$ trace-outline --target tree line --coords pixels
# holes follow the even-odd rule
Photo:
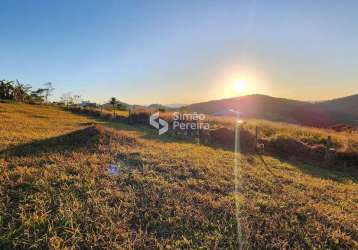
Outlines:
[[[31,90],[32,88],[30,85],[21,83],[18,80],[14,81],[4,80],[0,80],[0,100],[9,100],[21,102],[36,103],[48,102],[48,98],[51,94],[54,89],[51,82],[45,83],[43,88],[39,88],[36,90]]]
[[[52,83],[48,82],[44,84],[44,88],[39,88],[33,91],[31,85],[20,83],[18,80],[14,81],[4,80],[0,80],[0,100],[6,100],[19,102],[32,103],[48,103],[48,98],[51,94],[54,89]],[[67,106],[74,105],[78,105],[82,98],[78,95],[73,95],[70,93],[66,93],[60,98],[60,102],[57,102],[57,104],[61,104]],[[111,104],[113,111],[113,115],[116,116],[116,110],[125,110],[129,109],[128,105],[123,103],[119,101],[113,96],[108,103]],[[93,107],[92,103],[82,105],[85,107]],[[104,105],[100,105],[101,111]],[[98,106],[97,104],[94,106]]]

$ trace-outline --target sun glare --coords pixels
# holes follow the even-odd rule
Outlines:
[[[245,91],[247,87],[247,81],[242,79],[238,80],[237,80],[233,83],[233,87],[236,92],[241,93]]]

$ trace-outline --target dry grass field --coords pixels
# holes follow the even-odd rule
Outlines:
[[[144,128],[95,120],[63,111],[56,107],[19,104],[0,104],[0,249],[230,249],[238,249],[235,208],[233,191],[234,183],[233,169],[234,155],[232,151],[195,144],[155,135],[155,131]],[[239,215],[243,249],[358,249],[358,175],[354,172],[342,172],[324,169],[294,161],[285,161],[268,156],[240,155],[240,210]],[[118,176],[108,176],[108,164],[118,162],[122,165]],[[271,128],[276,135],[279,124]],[[294,130],[286,129],[288,135]]]
[[[332,139],[333,145],[337,150],[342,151],[354,152],[358,153],[358,131],[349,131],[337,132],[331,129],[316,128],[312,127],[304,126],[297,125],[280,122],[274,122],[263,120],[248,119],[244,121],[243,126],[250,131],[255,132],[256,125],[260,130],[260,137],[267,139],[272,139],[278,136],[284,136],[294,138],[310,145],[315,145],[319,144],[323,145],[329,135]],[[218,126],[222,126],[233,127],[236,121],[236,118],[232,117],[208,116],[208,120]]]
[[[259,138],[268,139],[268,140],[275,139],[278,137],[283,137],[290,138],[301,141],[309,145],[324,145],[329,135],[336,150],[346,152],[353,152],[358,154],[358,130],[337,132],[332,129],[324,128],[318,128],[298,125],[281,122],[274,122],[266,120],[248,119],[244,119],[243,122],[242,127],[254,134],[257,126],[259,129]],[[235,117],[225,116],[218,116],[206,115],[205,121],[210,123],[211,128],[225,127],[232,128],[234,127],[237,119]],[[173,116],[173,112],[161,113],[161,117],[166,120],[171,120]]]

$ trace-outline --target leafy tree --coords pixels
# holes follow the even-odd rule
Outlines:
[[[14,90],[13,81],[1,80],[0,83],[0,99],[5,99],[14,100]]]
[[[1,80],[0,83],[0,99],[4,99],[13,100],[21,102],[28,101],[32,98],[30,92],[31,86],[23,84],[16,80],[16,82],[11,81]]]
[[[79,95],[73,95],[72,100],[73,98],[73,103],[77,105],[80,104],[81,100],[81,96]]]
[[[29,101],[30,99],[30,92],[31,86],[20,83],[17,79],[15,85],[13,85],[13,95],[15,100],[21,102]]]
[[[69,91],[68,93],[64,93],[61,98],[62,101],[66,106],[67,107],[72,104],[73,104],[74,99],[71,93]]]
[[[44,92],[44,98],[46,103],[48,102],[48,98],[52,93],[52,92],[54,89],[52,83],[53,82],[48,82],[43,85],[45,85]]]
[[[46,91],[45,89],[41,88],[37,89],[36,91],[32,91],[31,94],[31,101],[36,103],[40,103],[44,102],[45,91]]]
[[[14,81],[0,80],[0,99],[5,99],[12,100],[20,102],[37,102],[35,103],[43,102],[45,99],[47,103],[48,96],[52,93],[51,92],[54,88],[52,87],[52,83],[47,83],[45,84],[47,88],[40,88],[34,91],[31,91],[31,87],[32,86],[21,83],[20,83],[17,79],[15,83]]]

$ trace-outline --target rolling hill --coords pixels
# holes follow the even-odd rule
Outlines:
[[[357,94],[349,96],[335,99],[327,101],[320,102],[315,105],[319,107],[323,110],[328,113],[331,113],[335,115],[335,119],[339,122],[343,122],[343,123],[350,120],[354,120],[357,121],[358,119],[358,94]]]
[[[243,117],[250,118],[264,119],[274,121],[280,121],[305,125],[323,127],[333,125],[339,123],[346,123],[353,124],[358,118],[358,110],[354,107],[358,107],[358,95],[354,95],[342,98],[316,103],[307,102],[281,98],[271,97],[271,96],[255,94],[246,96],[224,99],[192,104],[187,107],[189,110],[202,113],[214,115],[230,115],[229,109],[233,109],[241,111]]]

